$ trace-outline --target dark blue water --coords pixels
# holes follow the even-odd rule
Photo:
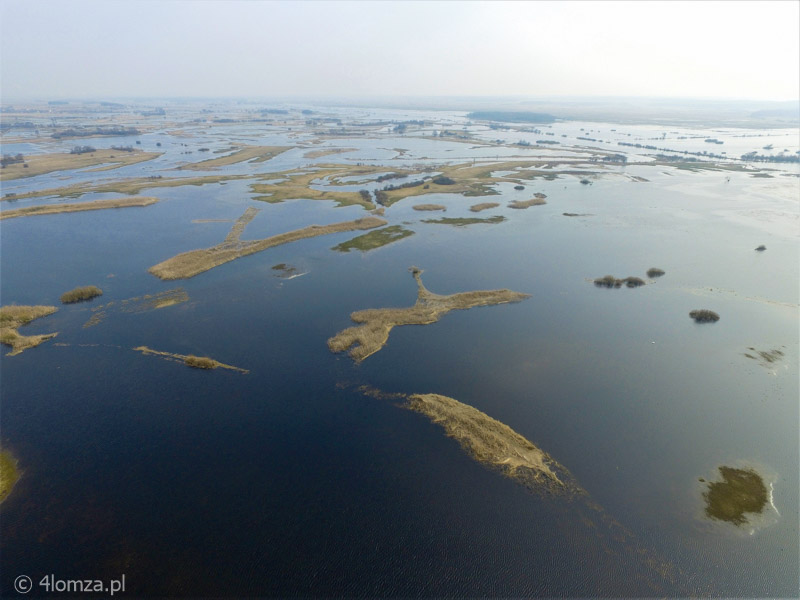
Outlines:
[[[235,261],[186,281],[160,282],[145,269],[177,253],[220,243],[233,223],[191,223],[192,218],[236,219],[249,205],[263,208],[242,236],[252,240],[303,226],[356,219],[362,210],[306,201],[269,205],[252,202],[246,183],[152,190],[163,201],[151,207],[9,220],[2,223],[2,304],[58,304],[58,295],[76,285],[97,284],[105,290],[93,303],[68,306],[22,329],[31,333],[59,331],[57,339],[2,361],[2,443],[19,459],[23,476],[2,508],[2,591],[11,597],[15,577],[114,578],[125,572],[128,594],[139,596],[684,596],[789,597],[797,594],[798,487],[797,256],[793,239],[723,219],[715,213],[722,201],[710,196],[702,206],[688,192],[612,179],[584,187],[571,178],[528,186],[548,194],[548,205],[517,212],[504,206],[517,193],[510,189],[492,213],[508,216],[506,223],[456,228],[419,222],[439,215],[414,212],[408,199],[388,211],[393,222],[408,220],[416,235],[376,251],[339,254],[329,249],[356,234],[340,234],[296,242]],[[473,461],[425,417],[357,392],[362,383],[390,392],[444,394],[476,407],[527,437],[569,469],[591,497],[588,501],[539,496]],[[452,312],[433,325],[396,328],[385,348],[360,365],[327,350],[325,340],[349,325],[354,309],[412,305],[417,294],[409,265],[420,266],[428,289],[439,294],[504,287],[532,294],[524,303]],[[763,467],[773,476],[778,521],[748,535],[704,521],[697,477],[712,477],[717,466],[738,461]],[[131,350],[140,345],[174,353],[208,355],[251,372],[202,372]],[[123,312],[120,301],[177,287],[188,292],[189,302],[157,310]],[[642,276],[653,265],[668,274],[642,289],[600,290],[586,280],[607,274]],[[774,373],[743,356],[749,346],[786,352]],[[718,324],[699,326],[687,317],[693,308],[711,308],[723,315]],[[473,198],[442,197],[450,216],[466,216]],[[114,301],[104,322],[83,329],[94,306]],[[307,274],[284,281],[270,267],[280,262]],[[561,212],[592,213],[593,217],[567,218]]]

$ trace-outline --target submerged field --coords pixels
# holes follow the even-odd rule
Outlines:
[[[9,595],[20,572],[116,578],[123,571],[135,597],[171,596],[310,597],[791,597],[796,594],[798,554],[798,246],[800,175],[796,163],[741,161],[749,151],[787,158],[799,150],[796,130],[593,122],[488,123],[461,112],[361,108],[202,104],[168,106],[167,117],[136,114],[137,135],[59,141],[50,137],[49,106],[10,116],[39,126],[3,134],[4,154],[23,154],[27,163],[4,167],[0,213],[2,473],[0,596]],[[76,129],[92,131],[99,113],[75,110]],[[101,122],[128,128],[123,113],[110,109]],[[70,146],[97,146],[96,156],[68,157]],[[710,138],[720,140],[727,156],[707,156]],[[142,149],[117,156],[110,146]]]

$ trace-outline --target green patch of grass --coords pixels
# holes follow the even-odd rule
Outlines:
[[[424,223],[441,224],[455,226],[464,226],[483,223],[488,224],[494,224],[501,223],[507,219],[503,216],[497,215],[492,217],[484,218],[467,217],[455,218],[443,217],[439,219],[433,219],[423,220]]]
[[[747,522],[746,513],[758,514],[762,512],[767,502],[767,490],[761,476],[751,469],[738,469],[720,465],[719,470],[724,481],[718,482],[709,482],[707,491],[702,494],[706,502],[705,514],[712,519],[726,521],[738,526]]]
[[[400,225],[393,225],[364,234],[342,243],[331,249],[340,252],[348,252],[351,250],[358,250],[365,252],[376,248],[381,247],[413,235],[413,231],[404,228]]]

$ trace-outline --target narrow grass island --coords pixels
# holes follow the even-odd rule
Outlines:
[[[193,355],[185,355],[155,350],[145,346],[140,346],[132,349],[146,355],[156,356],[168,360],[181,363],[189,367],[202,370],[211,370],[219,368],[238,372],[244,374],[250,373],[249,371],[241,368],[223,363],[209,357],[200,357]]]

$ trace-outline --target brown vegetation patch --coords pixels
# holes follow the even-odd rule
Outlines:
[[[325,149],[313,150],[305,153],[302,157],[311,159],[318,158],[326,156],[355,151],[358,150],[355,148],[327,148]]]
[[[505,289],[499,290],[475,291],[444,295],[433,294],[424,287],[420,276],[422,271],[412,267],[411,271],[418,285],[418,298],[413,306],[405,308],[370,309],[358,311],[351,314],[351,319],[360,326],[347,328],[328,340],[328,348],[335,353],[349,350],[349,355],[358,363],[378,351],[387,343],[390,331],[394,326],[411,325],[422,325],[434,323],[451,310],[462,310],[480,306],[487,306],[520,301],[526,299],[530,295]]]
[[[152,197],[130,197],[125,198],[106,200],[100,200],[78,203],[34,206],[0,211],[0,220],[18,217],[88,211],[109,209],[113,208],[142,207],[151,205],[160,201],[156,198]]]
[[[341,232],[372,229],[387,224],[385,220],[374,217],[370,217],[323,226],[315,225],[262,239],[242,242],[239,237],[245,225],[254,217],[257,210],[251,207],[239,218],[224,241],[216,246],[182,253],[151,267],[148,271],[163,280],[169,280],[189,278],[235,259],[262,251],[269,248],[302,239]]]
[[[17,329],[33,320],[56,312],[57,308],[53,306],[41,306],[9,305],[0,308],[0,343],[10,346],[13,350],[6,355],[11,356],[19,354],[29,348],[34,347],[56,336],[57,333],[29,336],[19,335]]]
[[[470,206],[469,210],[476,213],[485,210],[497,207],[501,204],[494,202],[487,202],[485,203],[480,203]]]
[[[96,286],[89,286],[77,287],[61,295],[60,300],[63,304],[75,303],[92,299],[103,294],[102,290]]]
[[[187,366],[200,369],[214,369],[218,368],[232,370],[244,374],[250,373],[244,369],[223,363],[208,357],[199,357],[192,355],[185,355],[154,350],[144,346],[140,346],[132,349],[146,355],[158,356],[165,359],[180,362]]]
[[[510,202],[508,206],[515,209],[525,209],[532,206],[538,206],[546,204],[546,200],[542,198],[535,197],[529,200],[521,201],[518,200]]]
[[[247,146],[229,155],[207,160],[178,167],[179,170],[204,170],[249,161],[256,163],[264,162],[291,148],[286,146]]]
[[[444,205],[434,204],[419,204],[411,207],[417,211],[446,211],[446,207]]]

